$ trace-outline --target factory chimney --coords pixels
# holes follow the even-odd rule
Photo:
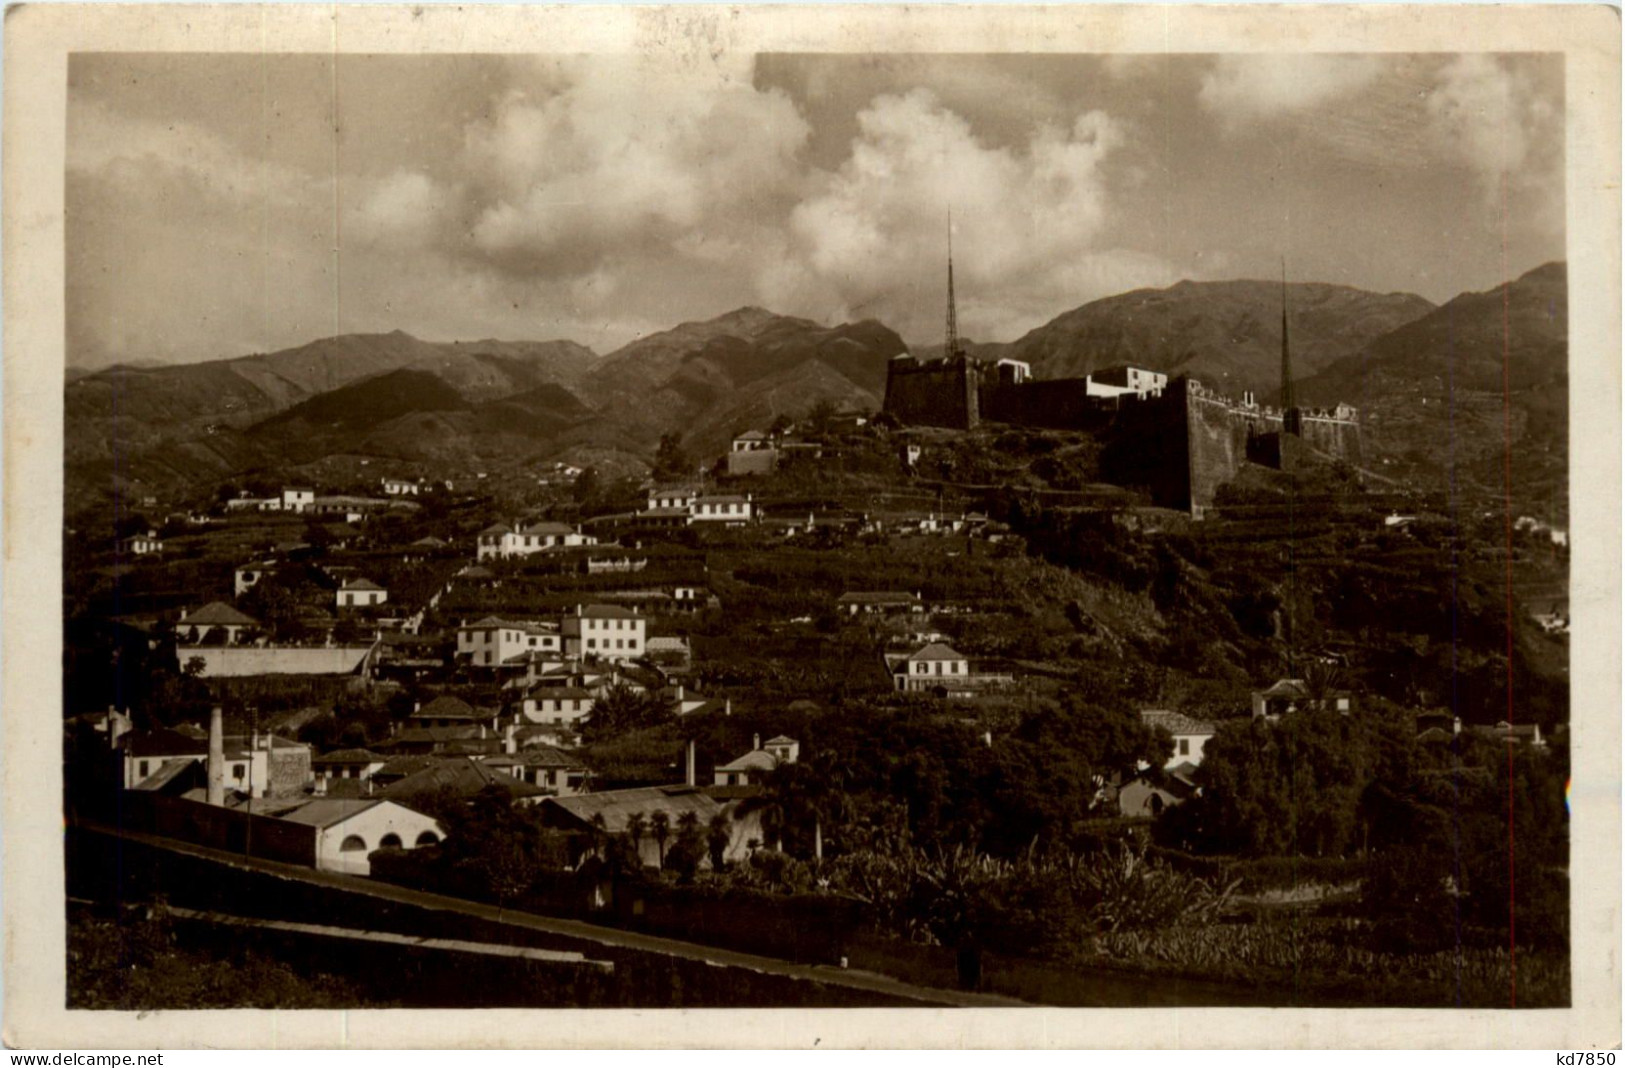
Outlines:
[[[223,732],[223,710],[221,705],[214,705],[211,710],[208,741],[206,801],[213,806],[224,806],[224,755]]]
[[[691,787],[697,786],[697,751],[696,742],[691,738],[687,743],[685,749],[685,784]]]

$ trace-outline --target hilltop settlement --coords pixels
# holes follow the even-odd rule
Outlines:
[[[612,355],[433,346],[394,335],[314,344],[356,356],[353,376],[272,401],[252,384],[309,352],[220,361],[207,387],[188,368],[114,368],[70,382],[63,721],[70,895],[104,897],[117,869],[194,917],[179,960],[293,972],[278,1005],[417,1003],[367,969],[318,968],[262,939],[251,950],[197,933],[202,913],[310,923],[318,874],[352,880],[1017,1000],[1091,1005],[1104,974],[1139,992],[1207,982],[1244,1004],[1505,1005],[1515,923],[1518,1005],[1568,1004],[1568,631],[1564,334],[1557,265],[1445,307],[1370,294],[1347,332],[1307,313],[1357,300],[1334,287],[1210,284],[1117,297],[1089,314],[1183,321],[1206,303],[1249,301],[1252,336],[1210,349],[1079,325],[1080,310],[1009,347],[959,341],[922,358],[878,322],[829,328],[752,309],[648,338]],[[128,950],[143,984],[108,986],[112,957],[78,931],[69,1002],[133,1008],[207,1005],[208,994],[157,955]],[[1513,308],[1517,439],[1462,433],[1503,419],[1502,380],[1469,381],[1470,358],[1446,384],[1430,348],[1447,316],[1465,353],[1474,316]],[[175,873],[235,856],[305,889],[212,894]],[[596,1003],[692,1004],[703,987],[649,981]],[[345,928],[449,937],[346,906]]]

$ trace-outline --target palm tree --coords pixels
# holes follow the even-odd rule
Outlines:
[[[723,871],[726,861],[726,852],[732,837],[731,826],[731,816],[727,808],[722,808],[714,815],[708,824],[706,840],[713,871],[719,873]]]
[[[665,852],[665,844],[668,838],[671,828],[670,818],[667,812],[661,810],[655,812],[650,820],[652,834],[657,844],[657,856],[660,868],[664,870]]]
[[[632,845],[634,855],[637,859],[638,866],[642,867],[641,856],[641,842],[647,833],[649,825],[643,813],[636,813],[628,819],[625,834]]]
[[[1317,658],[1309,663],[1305,669],[1303,681],[1306,693],[1305,704],[1307,708],[1319,711],[1333,707],[1336,694],[1342,679],[1342,668],[1335,662]]]
[[[606,819],[601,811],[594,814],[590,822],[590,833],[593,851],[596,855],[603,856],[609,836]]]

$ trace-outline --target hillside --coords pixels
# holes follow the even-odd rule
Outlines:
[[[631,440],[652,440],[667,430],[679,429],[691,446],[713,446],[737,428],[783,413],[800,414],[822,399],[848,406],[878,407],[884,391],[886,361],[906,348],[895,332],[872,320],[829,327],[747,306],[707,322],[691,322],[633,342],[596,363],[581,384],[582,393],[614,424],[624,428]]]
[[[1262,397],[1279,390],[1281,337],[1281,287],[1279,282],[1240,280],[1221,282],[1181,282],[1169,288],[1138,290],[1094,301],[1063,314],[998,351],[998,355],[1029,362],[1038,378],[1075,377],[1124,362],[1174,375],[1188,374],[1230,394],[1252,389]],[[1434,305],[1411,293],[1377,294],[1345,286],[1294,282],[1287,286],[1294,369],[1299,376],[1315,373],[1343,357],[1360,352],[1375,339],[1431,311]],[[994,354],[992,346],[982,346],[984,358]]]
[[[150,368],[121,365],[69,380],[65,389],[65,418],[75,432],[67,436],[67,459],[70,464],[112,458],[115,441],[122,455],[156,444],[161,439],[189,435],[214,427],[246,427],[312,397],[387,372],[414,367],[430,371],[477,401],[530,389],[547,382],[573,382],[593,358],[590,350],[570,342],[513,343],[493,342],[436,344],[396,331],[388,334],[344,335],[269,354]]]
[[[1462,294],[1421,318],[1372,341],[1360,354],[1338,361],[1298,385],[1304,403],[1323,404],[1341,398],[1361,408],[1372,450],[1384,473],[1453,485],[1463,492],[1499,498],[1506,494],[1507,466],[1511,465],[1511,491],[1518,511],[1557,521],[1567,516],[1568,342],[1566,264],[1551,262],[1488,292]]]

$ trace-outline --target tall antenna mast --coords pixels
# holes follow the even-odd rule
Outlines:
[[[1281,262],[1281,304],[1282,328],[1281,373],[1282,380],[1281,395],[1281,406],[1283,414],[1283,426],[1286,426],[1286,414],[1295,408],[1295,401],[1291,368],[1288,329],[1288,308],[1285,264],[1283,255]]]
[[[951,361],[958,357],[960,348],[958,336],[954,290],[952,254],[952,218],[950,205],[948,209],[947,225],[948,273],[947,303],[944,359]]]

